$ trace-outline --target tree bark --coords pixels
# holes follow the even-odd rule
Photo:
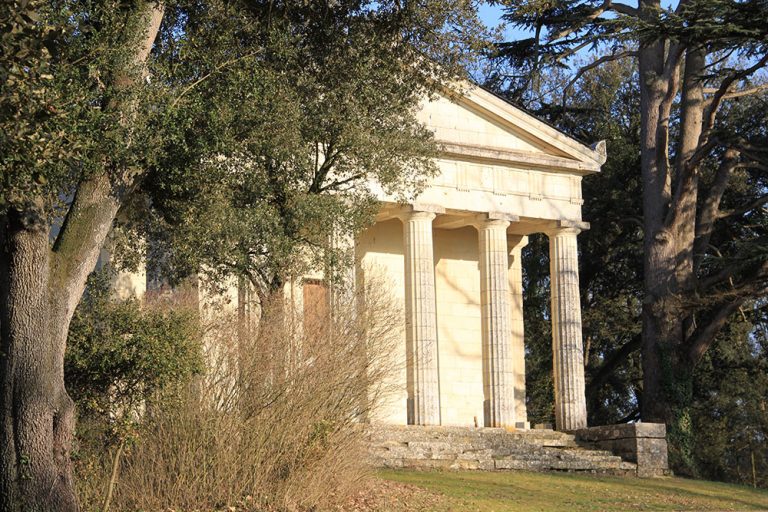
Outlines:
[[[666,423],[670,440],[672,462],[678,471],[687,472],[692,466],[692,435],[689,413],[692,397],[692,378],[693,366],[686,350],[686,340],[693,332],[694,324],[685,304],[686,297],[695,289],[694,249],[698,191],[698,163],[692,159],[700,145],[705,104],[701,79],[705,64],[705,52],[698,48],[687,48],[684,55],[684,69],[682,85],[677,77],[681,59],[673,54],[675,43],[660,41],[656,52],[647,47],[640,52],[641,90],[644,132],[641,141],[644,217],[644,292],[642,341],[643,378],[642,421]],[[671,102],[680,91],[680,124],[676,147],[674,168],[670,165],[669,146],[669,117]],[[662,182],[667,186],[663,193],[658,192]],[[669,186],[674,177],[674,194]]]
[[[25,510],[67,512],[79,509],[73,487],[70,453],[75,417],[74,405],[64,387],[64,357],[69,326],[75,308],[83,294],[88,276],[95,266],[118,209],[119,201],[106,176],[96,176],[80,186],[57,244],[51,250],[47,223],[29,215],[11,210],[2,229],[2,285],[0,289],[0,332],[2,347],[0,354],[0,437],[0,512]]]
[[[11,210],[0,221],[0,512],[78,512],[79,506],[74,489],[70,454],[75,422],[75,407],[64,386],[64,357],[70,321],[83,294],[88,276],[94,268],[121,203],[132,189],[136,177],[127,172],[108,173],[106,169],[103,173],[91,176],[80,183],[58,238],[51,248],[49,231],[51,222],[41,200],[33,201],[23,211]],[[146,8],[146,31],[141,35],[134,62],[142,64],[146,61],[163,17],[163,5],[149,4]],[[127,87],[138,77],[126,75],[115,79],[118,85]],[[125,111],[130,119],[130,105],[116,105],[112,107]]]
[[[664,229],[663,219],[670,197],[670,180],[667,153],[667,137],[664,101],[669,83],[664,81],[665,67],[665,45],[662,40],[641,48],[638,55],[639,63],[641,103],[641,157],[643,192],[644,249],[644,293],[642,337],[643,390],[642,415],[644,421],[666,422],[667,416],[662,387],[660,344],[665,344],[675,337],[675,322],[669,318],[667,304],[675,269],[670,265],[673,240],[668,230]],[[640,3],[641,11],[648,10],[650,17],[658,6],[658,1],[644,0]]]
[[[71,442],[74,425],[74,405],[64,387],[63,361],[68,325],[62,322],[63,308],[52,297],[50,285],[50,253],[47,230],[35,225],[27,226],[19,213],[11,211],[6,219],[2,248],[2,290],[0,296],[1,353],[0,358],[0,464],[0,511],[76,511],[78,505],[73,489],[70,456]]]

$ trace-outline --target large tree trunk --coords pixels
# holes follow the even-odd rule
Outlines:
[[[669,122],[669,112],[665,102],[668,84],[664,81],[665,67],[665,46],[662,41],[642,48],[639,53],[640,86],[641,98],[641,156],[643,191],[644,249],[644,293],[642,339],[643,388],[641,414],[644,421],[666,422],[668,413],[662,387],[662,357],[658,347],[674,344],[676,333],[676,322],[669,308],[668,298],[673,286],[674,270],[671,265],[674,241],[664,226],[664,214],[670,199],[670,180],[664,124]],[[651,1],[640,3],[653,10],[657,2]]]
[[[87,277],[94,268],[120,204],[106,176],[96,176],[81,184],[56,244],[51,248],[47,224],[36,215],[11,210],[1,226],[0,311],[0,391],[0,512],[32,511],[69,512],[79,509],[73,486],[70,453],[74,424],[74,405],[64,387],[64,356],[70,321],[84,291]]]
[[[0,324],[1,328],[0,377],[0,458],[0,511],[74,511],[79,509],[73,488],[70,452],[74,423],[74,405],[64,387],[63,362],[68,326],[64,306],[53,299],[49,277],[51,260],[47,230],[37,226],[27,227],[18,213],[11,212],[6,221],[2,246],[2,288],[0,292]]]
[[[51,248],[49,232],[51,221],[41,199],[32,202],[22,211],[10,210],[0,224],[0,512],[76,512],[79,508],[74,490],[70,452],[75,423],[74,404],[65,390],[63,370],[67,336],[72,315],[84,292],[87,277],[94,268],[118,210],[138,177],[130,169],[113,170],[88,177],[80,183],[55,243]],[[134,62],[142,68],[147,59],[163,18],[163,3],[148,3],[141,8],[146,23],[143,32],[137,34]],[[128,88],[141,76],[132,72],[114,78],[118,88]],[[123,104],[111,104],[108,108],[123,111],[125,124],[132,120],[133,103],[129,101]]]
[[[682,298],[693,289],[695,279],[693,254],[697,205],[698,173],[691,157],[699,146],[704,105],[701,78],[706,58],[702,50],[688,49],[685,53],[674,43],[658,42],[641,49],[639,57],[642,121],[641,149],[644,217],[644,292],[642,336],[643,381],[642,420],[648,422],[661,422],[667,425],[672,448],[671,459],[678,470],[691,468],[692,433],[688,413],[692,398],[692,364],[686,353],[686,341],[692,326]],[[669,149],[670,119],[673,100],[682,90],[680,123],[673,170],[670,162]],[[681,88],[679,68],[684,61],[684,70]]]

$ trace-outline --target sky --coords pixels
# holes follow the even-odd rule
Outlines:
[[[483,2],[479,9],[480,17],[487,26],[494,27],[498,25],[501,21],[501,17],[504,11],[503,7],[499,5],[493,5]],[[531,37],[531,32],[516,27],[506,26],[504,30],[504,40],[509,41]],[[676,6],[679,0],[662,0],[661,3],[663,8],[668,8]],[[636,6],[637,2],[634,0],[624,0],[628,5]]]
[[[490,5],[486,3],[482,3],[479,9],[480,18],[488,27],[496,27],[501,21],[501,17],[504,11],[503,7],[498,5]],[[515,40],[530,37],[528,31],[506,25],[504,32],[504,40]]]

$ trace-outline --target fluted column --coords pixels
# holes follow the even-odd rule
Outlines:
[[[432,222],[436,215],[432,212],[414,211],[402,216],[404,238],[405,268],[407,367],[408,423],[418,425],[440,425],[440,416],[438,358],[432,226]]]
[[[525,363],[524,324],[522,265],[522,250],[528,243],[528,236],[513,236],[507,240],[510,247],[510,266],[509,273],[511,317],[511,355],[514,384],[515,425],[520,428],[529,428],[527,417]]]
[[[578,268],[577,235],[581,231],[575,228],[561,228],[549,233],[550,248],[551,304],[556,425],[558,430],[567,431],[587,427],[581,315],[580,304]]]
[[[478,224],[479,254],[481,282],[481,305],[483,353],[483,377],[485,426],[490,427],[515,426],[514,396],[514,379],[511,356],[511,317],[508,266],[507,229],[510,223],[506,220],[488,219]]]

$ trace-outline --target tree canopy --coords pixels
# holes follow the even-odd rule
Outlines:
[[[639,141],[643,246],[642,347],[643,379],[641,406],[643,421],[662,421],[668,424],[676,461],[690,462],[690,406],[692,399],[692,372],[731,316],[740,308],[766,293],[768,262],[765,257],[765,166],[765,131],[746,119],[738,120],[739,112],[764,117],[766,108],[749,108],[752,102],[764,105],[768,56],[768,9],[764,0],[683,0],[664,8],[659,0],[639,0],[635,6],[613,1],[564,0],[560,1],[514,0],[503,2],[508,20],[533,32],[533,38],[499,44],[495,58],[499,66],[490,81],[501,91],[524,102],[546,69],[572,70],[558,100],[549,104],[549,111],[568,111],[576,83],[589,71],[622,59],[637,62],[636,84],[639,100]],[[571,66],[586,55],[584,64]]]
[[[2,329],[0,360],[0,509],[76,510],[69,460],[75,409],[64,388],[63,359],[69,322],[110,232],[116,224],[124,253],[144,251],[145,242],[174,256],[158,260],[176,277],[203,269],[215,276],[240,275],[269,290],[283,279],[297,244],[315,249],[315,261],[334,256],[329,240],[364,224],[372,202],[366,186],[370,180],[408,196],[431,171],[428,157],[434,149],[429,136],[413,119],[416,105],[440,80],[457,75],[482,31],[471,2],[404,3],[397,1],[276,2],[272,1],[81,1],[14,0],[0,6],[0,136],[2,184],[0,198],[0,325]]]

